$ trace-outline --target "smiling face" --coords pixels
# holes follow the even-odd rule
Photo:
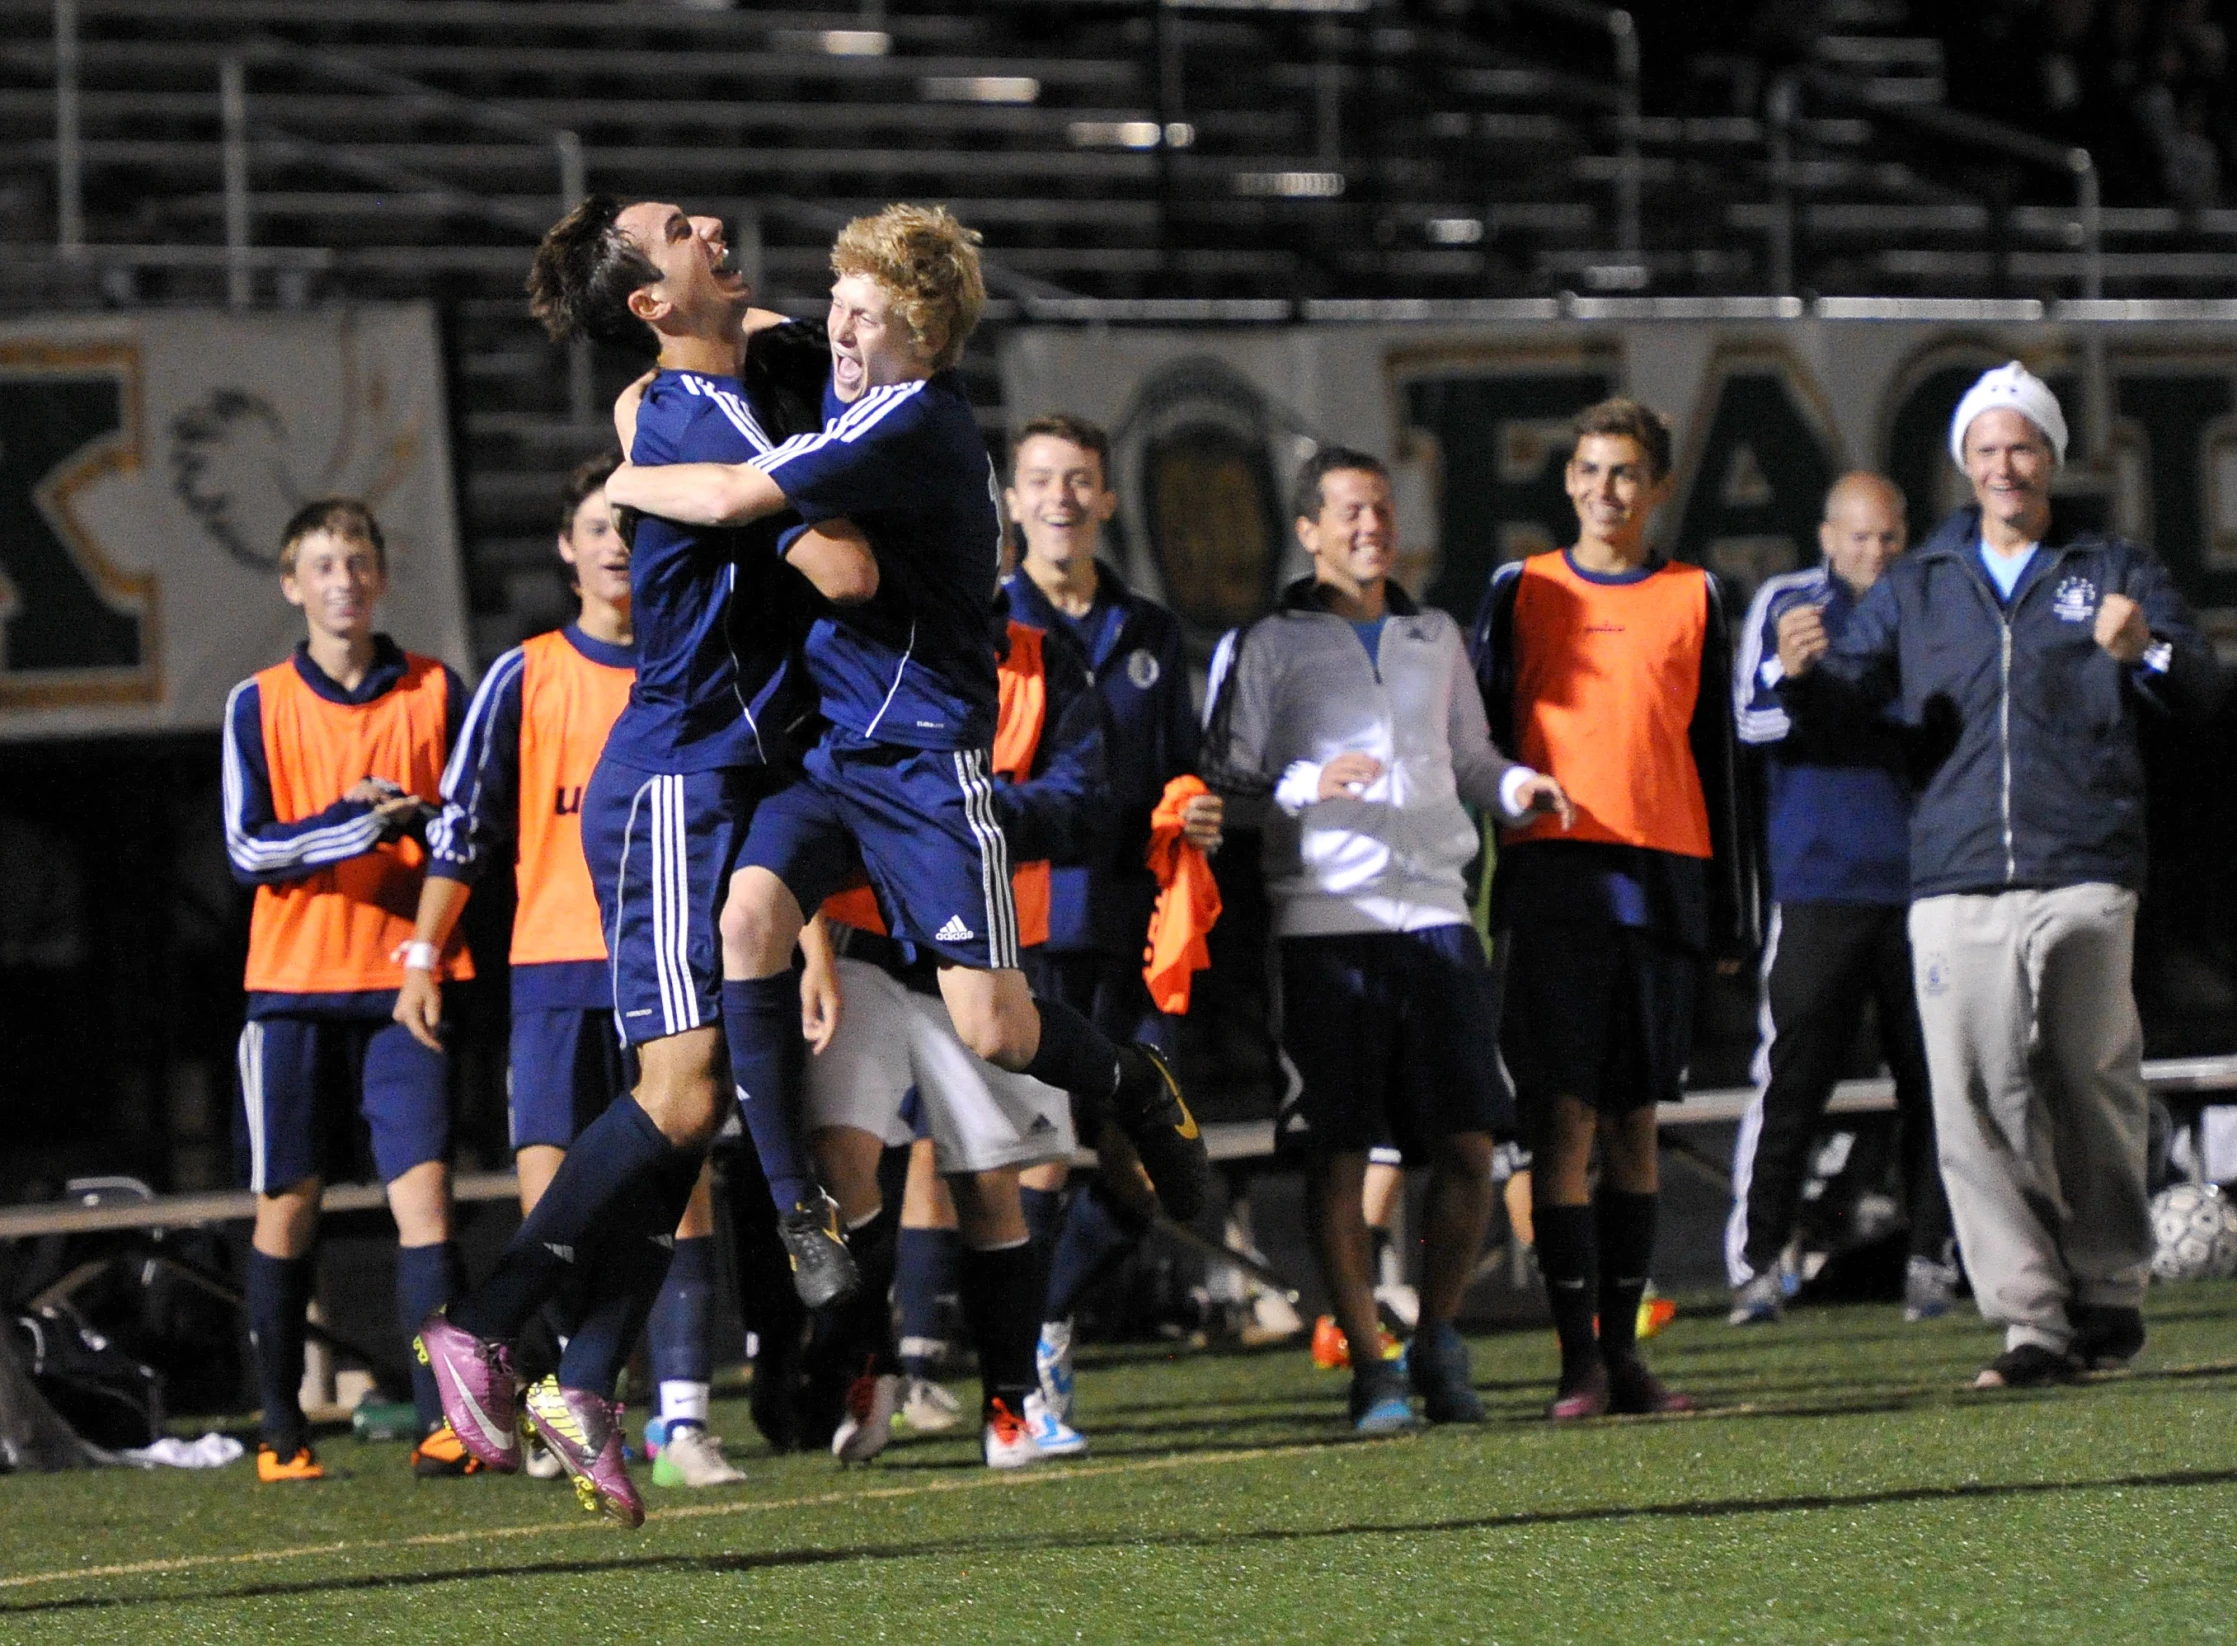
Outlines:
[[[661,334],[715,337],[735,333],[752,298],[751,287],[733,263],[720,219],[688,216],[674,204],[642,202],[623,208],[614,221],[621,234],[661,272],[661,279],[630,294],[630,310]]]
[[[1830,493],[1818,535],[1831,572],[1859,594],[1870,588],[1905,547],[1907,534],[1902,494],[1878,475],[1856,474],[1845,477]]]
[[[1066,567],[1095,555],[1103,525],[1114,516],[1118,499],[1109,488],[1096,452],[1055,435],[1031,435],[1018,446],[1013,459],[1013,483],[1005,490],[1005,505],[1025,536],[1027,559],[1055,567]]]
[[[559,556],[570,567],[583,598],[626,610],[630,602],[629,547],[614,526],[603,488],[591,492],[578,504],[568,526],[557,538]]]
[[[2005,406],[1980,413],[1967,428],[1964,438],[1965,469],[1984,518],[2038,539],[2048,521],[2050,488],[2057,461],[2048,437],[2026,415]]]
[[[928,378],[941,340],[929,339],[920,346],[904,318],[892,293],[866,274],[852,273],[840,276],[833,285],[827,328],[832,359],[832,385],[838,400],[851,404],[871,388]]]
[[[1627,435],[1588,434],[1581,436],[1564,473],[1564,484],[1584,536],[1612,545],[1635,545],[1643,536],[1653,511],[1662,499],[1663,479],[1654,473],[1648,453],[1637,440]]]
[[[1334,469],[1320,480],[1320,509],[1317,516],[1301,517],[1297,523],[1298,538],[1314,561],[1317,579],[1353,596],[1387,578],[1398,558],[1398,537],[1394,504],[1388,479],[1367,470]]]
[[[302,609],[313,633],[348,643],[370,635],[374,613],[388,586],[380,555],[370,542],[320,529],[303,536],[296,545],[293,569],[282,573],[282,593],[288,601]]]

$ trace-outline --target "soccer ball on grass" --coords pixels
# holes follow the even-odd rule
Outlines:
[[[2153,1276],[2162,1281],[2225,1279],[2237,1274],[2237,1203],[2210,1184],[2178,1183],[2163,1190],[2152,1199],[2150,1207],[2154,1237]]]

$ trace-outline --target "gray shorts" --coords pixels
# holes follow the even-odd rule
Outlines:
[[[835,962],[843,1002],[838,1030],[824,1051],[809,1058],[806,1085],[806,1127],[849,1127],[881,1137],[890,1147],[910,1143],[915,1132],[903,1114],[904,1098],[915,1087],[939,1173],[971,1173],[1069,1158],[1076,1147],[1068,1097],[1063,1091],[981,1060],[961,1044],[942,1000],[911,990],[879,965],[845,956]]]

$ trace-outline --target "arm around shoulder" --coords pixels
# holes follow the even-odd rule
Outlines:
[[[688,525],[709,526],[741,525],[782,511],[788,503],[778,483],[750,464],[724,464],[699,462],[640,466],[630,462],[616,469],[604,488],[610,503]]]

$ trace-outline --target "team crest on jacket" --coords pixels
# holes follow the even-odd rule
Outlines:
[[[1126,666],[1127,676],[1131,684],[1138,689],[1147,690],[1156,685],[1161,675],[1161,666],[1156,656],[1147,649],[1137,649],[1128,656]]]
[[[2061,620],[2072,624],[2090,621],[2098,602],[2098,592],[2094,582],[2085,576],[2071,575],[2059,582],[2053,598],[2053,612]]]

